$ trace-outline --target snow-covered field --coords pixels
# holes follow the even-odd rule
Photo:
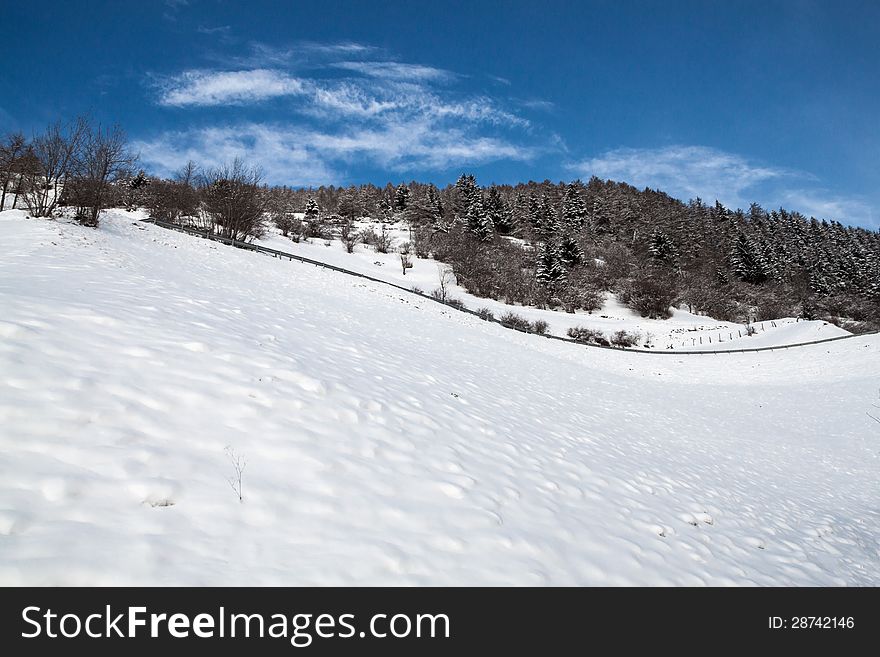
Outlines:
[[[591,349],[511,331],[391,288],[307,265],[268,258],[136,222],[131,214],[110,212],[98,230],[31,218],[13,210],[0,218],[0,584],[496,584],[613,585],[712,584],[877,585],[880,581],[880,425],[869,417],[880,386],[880,336],[866,336],[789,350],[738,354],[647,354]],[[241,504],[227,480],[233,473],[226,446],[246,458]]]
[[[608,337],[621,330],[641,336],[639,347],[658,350],[699,351],[706,350],[755,348],[813,341],[848,335],[848,331],[822,321],[799,321],[792,317],[755,324],[756,334],[749,337],[744,325],[722,321],[676,309],[667,321],[645,318],[618,302],[612,294],[607,293],[604,307],[591,313],[571,313],[505,304],[489,299],[474,296],[458,285],[452,285],[451,296],[462,301],[468,309],[488,308],[497,317],[511,311],[531,321],[542,320],[548,322],[550,334],[564,336],[569,328],[581,326],[602,331]],[[439,271],[444,265],[431,259],[412,259],[413,267],[404,275],[397,253],[378,254],[372,247],[360,243],[350,255],[339,240],[328,241],[317,239],[296,243],[274,230],[257,244],[330,264],[408,288],[416,287],[429,294],[439,286]],[[408,230],[402,223],[388,228],[395,245],[409,240]],[[378,229],[376,224],[361,222],[357,226]]]

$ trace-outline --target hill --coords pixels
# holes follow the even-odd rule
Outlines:
[[[2,584],[715,584],[878,585],[878,424],[865,414],[876,400],[880,337],[867,336],[775,352],[679,356],[590,349],[511,331],[389,287],[310,266],[263,257],[143,224],[133,214],[111,211],[96,231],[69,223],[29,219],[16,210],[0,214],[0,335],[0,527]],[[246,460],[239,496],[230,452]]]

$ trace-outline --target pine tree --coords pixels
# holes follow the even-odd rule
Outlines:
[[[730,256],[731,266],[736,276],[742,280],[750,283],[759,284],[765,281],[767,277],[766,265],[760,252],[752,241],[747,238],[745,234],[739,233],[734,243]]]
[[[678,251],[674,242],[670,239],[666,233],[659,228],[655,228],[650,240],[648,249],[651,256],[656,263],[672,267],[677,266],[678,260]]]
[[[465,221],[469,231],[473,233],[479,240],[486,241],[490,239],[494,233],[494,227],[490,218],[484,206],[481,194],[477,194],[472,200],[470,205],[467,210]]]
[[[395,189],[394,206],[396,211],[401,212],[405,211],[409,202],[410,190],[403,182]]]
[[[546,243],[543,247],[538,259],[536,270],[536,280],[541,284],[547,287],[551,287],[565,279],[566,272],[557,247],[551,243]]]
[[[462,174],[457,181],[454,188],[454,205],[453,209],[456,216],[457,221],[466,221],[466,216],[476,197],[480,193],[474,176],[470,174]]]
[[[572,236],[566,236],[561,240],[558,252],[560,259],[567,269],[569,269],[582,263],[584,259],[584,253],[577,241]]]
[[[485,206],[487,214],[493,225],[495,230],[500,234],[509,234],[512,229],[512,220],[511,213],[506,203],[502,197],[500,191],[496,185],[492,185],[488,191]]]
[[[600,236],[609,232],[612,222],[612,213],[609,201],[603,192],[594,199],[592,211],[590,216],[591,230],[594,235]]]
[[[567,186],[563,200],[562,209],[562,215],[564,223],[569,230],[577,231],[583,228],[586,222],[588,214],[586,205],[581,194],[582,183],[576,181],[571,183]]]
[[[314,221],[318,219],[320,213],[320,209],[314,197],[310,197],[307,202],[304,213],[306,221]]]
[[[536,230],[546,238],[554,237],[559,231],[559,224],[557,219],[556,210],[547,194],[542,194],[537,210],[536,223]]]
[[[436,224],[442,220],[443,210],[443,205],[440,196],[436,187],[433,184],[428,187],[427,196],[427,203]]]

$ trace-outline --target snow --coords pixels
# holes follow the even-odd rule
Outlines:
[[[673,355],[590,349],[512,331],[391,288],[316,267],[262,256],[136,222],[137,215],[114,210],[98,230],[0,212],[0,576],[0,585],[878,585],[880,518],[876,488],[880,470],[880,427],[866,413],[877,403],[880,339],[875,335],[770,352]],[[234,474],[226,447],[245,457],[242,504],[226,479]]]
[[[759,323],[756,327],[760,336],[749,336],[744,325],[717,320],[674,308],[672,317],[666,320],[644,318],[622,304],[611,294],[607,292],[603,307],[598,311],[571,313],[512,305],[474,296],[458,285],[452,285],[451,296],[462,301],[468,309],[488,308],[497,318],[508,312],[514,312],[530,321],[543,320],[549,324],[549,334],[565,336],[569,328],[581,326],[602,331],[608,337],[620,330],[640,334],[639,347],[657,350],[698,351],[720,349],[741,349],[782,345],[848,335],[848,331],[822,321],[798,322],[793,318]],[[354,253],[348,254],[340,241],[315,239],[296,243],[273,230],[257,244],[340,267],[408,288],[416,287],[429,294],[439,286],[439,269],[446,266],[434,260],[413,258],[413,267],[404,275],[397,252],[382,254],[363,244],[356,245]],[[408,230],[402,223],[388,228],[395,245],[408,240]],[[378,225],[362,220],[357,224],[359,228],[370,227],[378,231]],[[797,329],[777,330],[789,322],[797,322]]]

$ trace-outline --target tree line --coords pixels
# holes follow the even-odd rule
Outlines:
[[[108,127],[96,124],[86,117],[80,117],[69,123],[59,121],[51,124],[42,132],[28,139],[21,133],[11,133],[4,136],[0,145],[0,209],[26,207],[34,217],[51,217],[61,207],[73,207],[75,217],[84,224],[97,227],[100,212],[116,202],[113,185],[123,178],[129,178],[138,158],[129,149],[125,133],[118,125]]]
[[[754,203],[746,211],[696,199],[684,203],[660,191],[601,179],[480,186],[473,175],[463,173],[455,183],[441,187],[415,181],[399,184],[304,188],[265,185],[260,168],[239,161],[206,170],[191,161],[167,179],[134,170],[138,158],[130,150],[120,127],[104,128],[82,118],[68,124],[55,123],[29,140],[20,134],[7,134],[0,143],[0,207],[25,207],[35,216],[49,216],[67,206],[82,223],[96,226],[102,209],[113,206],[144,207],[154,218],[187,223],[237,240],[260,238],[271,225],[293,240],[338,237],[349,252],[361,241],[384,253],[392,246],[385,226],[402,221],[411,227],[405,257],[435,258],[452,266],[457,281],[475,295],[512,303],[569,311],[599,309],[608,291],[644,316],[664,318],[675,305],[719,319],[746,323],[784,316],[826,319],[855,332],[880,329],[880,232],[809,217],[784,208],[769,211]],[[378,229],[355,230],[354,221],[368,216]]]

